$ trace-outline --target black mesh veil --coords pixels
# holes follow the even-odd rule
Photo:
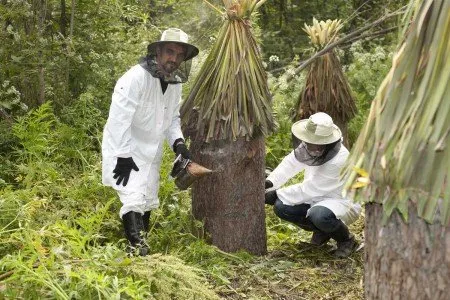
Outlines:
[[[170,74],[170,76],[166,76],[159,71],[155,55],[149,54],[145,57],[140,58],[139,63],[143,68],[150,72],[153,77],[162,79],[164,81],[170,84],[185,83],[188,79],[189,75],[192,61],[191,60],[183,61],[175,71]]]

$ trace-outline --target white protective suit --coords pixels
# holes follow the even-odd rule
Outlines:
[[[124,206],[120,211],[121,216],[131,210],[142,212],[158,207],[159,172],[162,156],[164,139],[168,140],[169,145],[173,145],[175,140],[183,137],[180,126],[179,110],[181,98],[181,84],[169,84],[163,95],[159,78],[154,77],[140,65],[135,65],[118,80],[114,90],[108,119],[104,129],[102,147],[102,181],[104,185],[110,186],[117,190]],[[131,156],[140,171],[132,171],[127,185],[116,185],[116,179],[113,179],[113,173],[118,157],[126,158]]]
[[[358,219],[361,209],[360,205],[342,197],[342,191],[344,183],[340,178],[340,171],[348,156],[349,152],[342,144],[339,151],[334,158],[319,166],[309,166],[300,162],[295,158],[294,151],[287,155],[277,167],[266,179],[272,182],[277,191],[277,196],[284,204],[293,206],[305,203],[315,207],[317,205],[326,207],[332,211],[338,219],[342,220],[347,226]],[[282,188],[279,188],[302,170],[305,170],[303,182]]]

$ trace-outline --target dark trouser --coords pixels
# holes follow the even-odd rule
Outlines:
[[[329,209],[323,206],[316,206],[312,207],[308,204],[302,204],[293,206],[285,205],[281,200],[277,199],[274,205],[274,211],[276,215],[282,219],[295,224],[301,228],[308,231],[319,231],[330,234],[333,239],[338,240],[345,240],[349,234],[347,226],[340,220],[336,218],[335,214]],[[309,209],[308,218],[306,216]]]

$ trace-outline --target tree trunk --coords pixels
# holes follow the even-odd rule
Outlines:
[[[335,119],[337,120],[333,120],[335,125],[338,126],[341,131],[342,135],[343,143],[349,150],[350,148],[348,136],[348,127],[347,122],[346,122],[339,120]]]
[[[38,73],[39,83],[39,89],[38,104],[41,105],[45,103],[45,80],[44,67],[44,63],[41,55],[39,60],[40,62],[39,66],[40,65]]]
[[[71,12],[70,23],[69,36],[72,40],[73,35],[74,25],[75,20],[74,19],[76,7],[76,0],[72,0],[71,5]]]
[[[366,204],[365,235],[365,299],[372,299],[449,299],[450,289],[450,226],[442,226],[438,221],[430,225],[417,216],[417,208],[410,202],[408,224],[405,223],[396,211],[383,227],[382,223],[383,207],[378,204]]]
[[[66,3],[65,0],[61,0],[60,3],[61,14],[60,15],[60,32],[65,39],[67,35],[66,31],[67,25],[66,7]],[[64,41],[63,46],[64,49],[66,47],[66,43]]]
[[[265,149],[263,136],[247,142],[242,139],[232,142],[217,141],[209,143],[193,140],[190,146],[194,161],[214,171],[211,175],[206,176],[195,182],[192,188],[192,210],[195,218],[204,221],[205,230],[209,233],[213,245],[226,252],[234,252],[242,249],[257,255],[261,255],[267,253],[264,201],[264,176],[265,164],[264,157]]]

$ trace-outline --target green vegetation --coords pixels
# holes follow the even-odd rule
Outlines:
[[[450,150],[448,144],[450,121],[448,114],[450,103],[447,98],[450,93],[450,87],[448,83],[450,79],[448,56],[450,29],[450,3],[446,1],[412,1],[416,10],[412,10],[415,16],[408,28],[408,33],[396,51],[390,71],[383,81],[372,104],[369,115],[355,146],[355,150],[349,160],[346,172],[351,175],[347,185],[347,191],[354,187],[355,198],[364,203],[371,202],[382,203],[386,219],[397,209],[404,219],[408,219],[408,201],[417,204],[417,215],[432,223],[437,216],[444,226],[450,224],[450,192],[447,181],[450,175]]]
[[[152,255],[144,258],[127,256],[118,212],[120,204],[113,190],[102,186],[100,172],[101,167],[100,142],[115,80],[144,53],[147,42],[158,38],[161,28],[181,26],[202,50],[190,78],[194,78],[217,36],[222,19],[203,1],[151,1],[129,0],[111,1],[28,1],[8,0],[0,3],[0,37],[3,42],[0,48],[0,203],[0,298],[17,299],[209,299],[219,298],[240,299],[362,299],[363,250],[344,260],[337,260],[327,253],[329,248],[316,249],[304,243],[309,240],[310,234],[279,220],[267,207],[268,256],[256,257],[243,252],[228,255],[209,245],[199,223],[191,218],[189,193],[178,191],[168,175],[174,157],[169,147],[165,149],[160,192],[161,207],[152,214],[150,233],[148,239]],[[290,0],[290,11],[277,8],[274,1],[268,1],[262,6],[259,20],[252,25],[262,46],[263,63],[267,69],[277,129],[266,141],[268,167],[274,167],[291,149],[290,135],[291,118],[299,92],[305,81],[304,72],[287,84],[285,78],[309,53],[306,34],[301,33],[301,25],[312,17],[330,19],[352,14],[355,9],[349,2],[334,0],[325,11],[315,3],[295,6]],[[358,114],[350,123],[349,132],[350,145],[354,142],[365,120],[379,84],[389,70],[393,37],[387,36],[375,40],[358,42],[336,51],[355,97]],[[386,5],[383,1],[373,1],[369,4],[382,15],[384,8],[396,9],[399,3]],[[359,16],[345,23],[342,32],[354,28],[365,19]],[[363,217],[351,228],[362,242]],[[187,96],[193,83],[188,81],[183,91]],[[289,44],[295,30],[295,44]],[[216,6],[220,1],[209,1]]]
[[[267,76],[262,64],[260,53],[249,24],[252,14],[266,1],[242,0],[239,4],[229,1],[223,1],[226,11],[226,19],[218,34],[218,38],[202,67],[189,95],[181,108],[181,117],[183,125],[196,132],[196,136],[207,142],[217,140],[235,140],[242,137],[248,140],[262,134],[266,137],[273,130],[273,120],[271,106],[271,98],[267,83]]]

